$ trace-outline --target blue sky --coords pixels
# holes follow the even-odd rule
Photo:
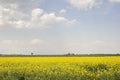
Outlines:
[[[119,44],[120,38],[120,0],[0,0],[0,53],[3,54],[31,54],[29,53],[33,52],[36,54],[65,54],[69,52],[79,54],[100,53],[120,53],[120,42]]]

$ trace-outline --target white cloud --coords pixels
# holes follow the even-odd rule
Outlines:
[[[18,45],[19,46],[32,45],[39,45],[43,44],[44,41],[40,39],[36,38],[35,39],[27,40],[0,40],[0,43],[3,47],[3,45],[6,46],[14,46]]]
[[[60,12],[60,14],[65,14],[67,11],[65,9],[61,9]]]
[[[52,13],[48,13],[42,9],[37,7],[37,6],[40,2],[42,0],[23,0],[25,1],[21,0],[18,1],[14,0],[10,0],[4,1],[6,0],[0,0],[0,27],[6,27],[21,28],[44,28],[54,26],[60,24],[66,25],[66,23],[72,23],[76,21],[74,20],[70,20],[62,16],[58,16],[54,13],[50,12]],[[66,11],[61,11],[64,12]]]
[[[80,9],[89,9],[94,7],[98,5],[99,4],[98,0],[67,0],[72,6],[77,8]]]
[[[38,39],[36,38],[37,39],[32,39],[30,42],[31,45],[38,45],[43,43],[43,40]]]
[[[30,28],[39,27],[37,28],[41,27],[39,28],[45,28],[57,25],[63,25],[72,24],[76,23],[76,20],[69,20],[64,17],[58,16],[57,17],[55,13],[49,13],[43,12],[41,9],[41,11],[33,13],[32,12],[32,16],[30,20],[26,22],[24,21],[26,23],[25,26],[26,28]],[[34,11],[35,10],[31,11],[34,12]]]
[[[15,40],[11,39],[5,40],[0,40],[0,47],[1,51],[0,49],[0,54],[3,53],[1,54],[8,53],[6,54],[12,53],[16,53],[17,54],[22,53],[26,52],[25,53],[29,52],[29,53],[34,51],[38,51],[42,49],[42,48],[45,44],[45,41],[38,38],[32,38],[34,39],[24,40]]]
[[[31,17],[32,15],[32,20],[34,20],[40,17],[41,17],[42,13],[43,15],[43,10],[39,8],[35,8],[37,9],[32,10]]]
[[[108,0],[111,2],[120,2],[120,0]]]
[[[45,15],[41,16],[40,21],[41,19],[41,24],[46,25],[48,25],[56,23],[67,23],[72,22],[67,19],[63,17],[58,17],[53,13],[49,13],[51,14],[43,14]]]
[[[80,53],[80,54],[84,53],[82,54],[87,53],[85,54],[94,53],[110,53],[114,54],[115,53],[119,53],[120,49],[119,51],[120,44],[117,43],[119,42],[112,43],[114,42],[109,41],[99,40],[91,40],[93,41],[87,40],[88,41],[83,40],[85,41],[68,42],[68,43],[67,47],[65,44],[64,47],[66,47],[66,52]]]

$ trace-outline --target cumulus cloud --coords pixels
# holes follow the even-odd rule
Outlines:
[[[10,0],[4,1],[6,0],[0,0],[0,27],[7,27],[22,28],[37,28],[35,27],[41,28],[45,28],[51,26],[53,26],[57,24],[58,26],[58,24],[62,24],[66,25],[66,23],[70,23],[74,24],[72,23],[76,21],[74,20],[70,20],[62,16],[58,16],[54,13],[53,12],[49,13],[48,13],[42,9],[37,6],[40,2],[42,0],[23,0],[25,1],[21,0],[18,1],[14,0]]]
[[[60,14],[65,14],[67,11],[65,9],[61,9],[60,12]]]
[[[89,9],[94,7],[98,5],[99,3],[99,1],[97,0],[67,0],[72,6],[77,8],[80,9]]]
[[[33,8],[31,15],[32,16],[32,20],[36,19],[40,17],[42,16],[40,15],[42,15],[44,11],[42,9],[38,8],[34,9]]]
[[[43,17],[42,15],[40,19],[42,24],[44,25],[48,25],[56,23],[69,23],[73,22],[63,17],[58,17],[53,13],[49,13],[51,14],[44,14]]]

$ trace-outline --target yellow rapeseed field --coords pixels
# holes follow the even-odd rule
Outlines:
[[[107,56],[103,57],[0,57],[0,80],[120,80],[120,57],[118,56]]]

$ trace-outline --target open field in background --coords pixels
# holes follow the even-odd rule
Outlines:
[[[114,56],[96,57],[60,57],[40,57],[24,57],[26,56],[20,57],[12,57],[8,56],[10,57],[0,57],[0,80],[120,80],[120,56]]]

